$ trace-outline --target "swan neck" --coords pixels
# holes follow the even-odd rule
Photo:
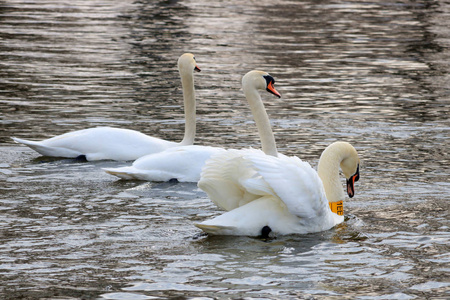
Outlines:
[[[183,145],[192,145],[194,142],[196,131],[196,103],[194,83],[194,77],[192,72],[186,73],[183,74],[180,69],[180,74],[181,78],[183,94],[184,104],[185,126],[185,130],[184,137],[180,144]]]
[[[275,140],[267,113],[258,91],[255,89],[248,88],[244,86],[244,93],[248,102],[253,116],[257,127],[261,142],[262,149],[265,154],[274,156],[278,156],[278,154]]]
[[[337,151],[332,151],[335,149],[325,149],[320,158],[318,166],[318,174],[323,183],[323,186],[325,191],[326,197],[329,202],[338,202],[344,200],[345,194],[339,176],[339,172],[340,164],[343,158],[343,155]]]

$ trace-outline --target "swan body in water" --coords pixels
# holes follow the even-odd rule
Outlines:
[[[347,179],[347,192],[350,198],[354,196],[354,184],[359,178],[359,157],[354,147],[346,142],[334,142],[322,152],[317,172],[307,163],[296,157],[289,157],[278,153],[268,117],[260,97],[250,97],[249,103],[261,138],[263,151],[250,149],[240,150],[228,150],[214,155],[205,164],[198,185],[218,207],[227,212],[214,218],[194,225],[211,235],[222,235],[266,236],[272,231],[277,234],[302,234],[327,230],[344,221],[342,201],[345,197],[339,178],[339,167]],[[263,82],[263,77],[256,73],[248,73],[243,81],[251,80]],[[246,95],[254,94],[254,90],[246,90]]]
[[[178,60],[178,67],[182,83],[185,115],[185,131],[183,140],[179,143],[158,138],[146,135],[140,132],[133,130],[109,127],[100,127],[92,128],[70,132],[41,141],[32,141],[13,137],[12,139],[17,142],[26,145],[36,151],[45,156],[72,158],[83,156],[89,161],[104,160],[131,161],[150,153],[157,153],[173,147],[188,145],[192,145],[194,141],[196,129],[196,104],[193,73],[200,70],[196,64],[194,55],[190,53],[184,53]]]
[[[166,181],[176,179],[181,182],[198,182],[202,168],[207,160],[213,155],[225,152],[224,148],[192,145],[188,146],[175,147],[159,153],[147,155],[138,159],[130,166],[118,168],[105,168],[104,170],[108,173],[124,179],[132,179],[152,181]],[[257,90],[264,89],[277,96],[282,97],[274,87],[274,78],[265,72],[254,71],[264,80],[262,82],[258,81],[250,80],[243,82],[243,91],[250,90],[254,92],[245,94],[248,102],[255,102],[254,97],[261,99]]]

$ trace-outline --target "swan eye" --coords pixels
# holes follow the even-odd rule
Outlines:
[[[265,75],[263,76],[266,81],[267,87],[270,83],[274,84],[275,83],[275,79],[270,75]]]

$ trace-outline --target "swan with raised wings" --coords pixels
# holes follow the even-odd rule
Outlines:
[[[152,181],[167,181],[172,179],[176,179],[181,182],[198,182],[202,168],[207,160],[213,155],[225,152],[224,148],[192,145],[190,146],[175,147],[159,153],[147,155],[138,159],[130,166],[118,168],[105,168],[104,170],[108,173],[124,179],[132,179]],[[282,97],[274,87],[274,78],[265,72],[253,71],[258,73],[264,81],[255,80],[257,81],[249,80],[243,82],[243,89],[248,102],[256,102],[254,98],[261,99],[258,90],[264,89],[278,97]],[[247,92],[252,90],[252,93]]]
[[[178,143],[146,135],[138,131],[126,129],[107,127],[100,127],[92,128],[70,132],[41,141],[31,141],[13,137],[12,139],[17,142],[26,145],[41,154],[45,156],[72,158],[83,156],[89,161],[104,160],[130,161],[151,153],[157,153],[173,147],[193,144],[196,131],[196,104],[193,71],[200,71],[196,63],[194,55],[190,53],[185,53],[178,58],[178,67],[181,79],[183,92],[185,117],[185,131],[183,140]]]
[[[289,157],[278,153],[275,141],[266,112],[260,99],[253,97],[254,102],[249,102],[261,139],[263,151],[250,149],[246,150],[228,150],[213,156],[205,164],[198,185],[218,207],[228,212],[195,225],[209,234],[220,235],[266,236],[271,232],[278,234],[302,234],[327,230],[343,221],[343,201],[345,197],[339,178],[339,167],[347,180],[347,193],[349,197],[354,197],[354,184],[359,178],[359,157],[354,147],[346,142],[334,142],[323,151],[320,159],[317,172],[307,163],[296,157]],[[248,80],[264,82],[264,78],[260,74],[250,72],[243,78],[243,82]],[[253,93],[247,90],[246,95]]]

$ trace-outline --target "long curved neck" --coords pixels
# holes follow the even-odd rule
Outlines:
[[[256,89],[248,88],[244,88],[244,93],[249,104],[251,110],[260,136],[262,149],[265,154],[274,156],[278,156],[275,139],[272,131],[269,119],[260,96]]]
[[[327,199],[330,202],[336,202],[344,200],[345,194],[339,176],[339,170],[341,161],[343,160],[346,154],[337,142],[336,145],[332,145],[326,148],[323,152],[320,158],[318,166],[318,174],[323,183],[324,188]]]
[[[180,71],[182,86],[184,102],[185,126],[185,131],[183,140],[180,143],[180,145],[192,145],[194,142],[196,131],[196,102],[195,95],[194,80],[193,73],[184,73],[184,74]]]

